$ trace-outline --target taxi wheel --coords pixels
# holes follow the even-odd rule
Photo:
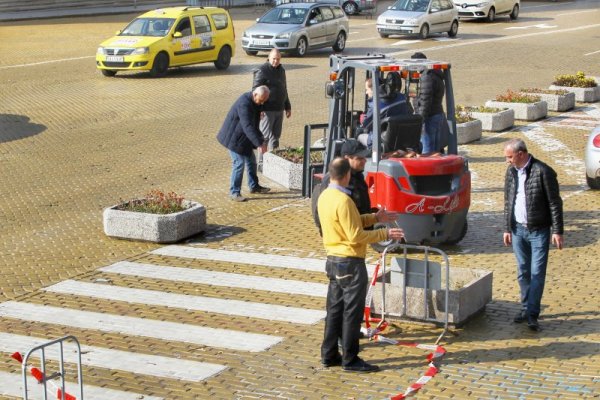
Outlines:
[[[152,68],[150,71],[151,76],[156,77],[161,77],[166,75],[169,65],[169,56],[165,53],[160,53],[155,57]]]
[[[108,70],[102,69],[101,71],[104,76],[108,77],[112,77],[116,75],[117,71],[112,70]]]
[[[298,40],[296,47],[296,51],[295,52],[298,57],[304,57],[306,53],[307,49],[307,41],[305,37],[300,37]]]
[[[344,32],[340,32],[332,49],[336,52],[341,52],[345,49],[346,41],[346,36]]]
[[[217,60],[214,63],[215,67],[219,70],[224,70],[228,68],[230,64],[231,58],[231,51],[229,47],[225,46],[220,49]]]

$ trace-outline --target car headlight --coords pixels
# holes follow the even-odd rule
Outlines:
[[[486,2],[488,1],[476,4],[476,8],[477,7],[481,8],[486,6],[489,4],[490,4],[490,2]]]
[[[97,54],[101,55],[105,55],[106,53],[105,54],[105,49],[102,47],[98,47],[97,52]]]
[[[288,32],[280,34],[275,37],[277,39],[289,39],[291,37],[292,33],[293,32]]]
[[[137,48],[130,54],[134,55],[138,55],[145,54],[149,53],[149,48],[147,47],[139,47],[141,48]]]

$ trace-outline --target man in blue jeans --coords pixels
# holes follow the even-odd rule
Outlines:
[[[563,249],[563,210],[556,173],[552,168],[530,155],[524,142],[519,139],[512,139],[505,145],[504,154],[509,166],[505,176],[504,208],[505,230],[503,236],[504,246],[512,245],[517,261],[517,270],[521,296],[521,310],[514,318],[515,324],[527,321],[530,329],[537,331],[541,328],[538,322],[541,306],[541,300],[544,288],[550,241],[559,249]]]
[[[262,105],[268,100],[270,92],[267,86],[259,86],[252,91],[242,94],[229,110],[222,127],[217,136],[217,140],[228,149],[233,164],[230,182],[230,197],[232,201],[243,202],[247,199],[241,195],[241,189],[244,167],[247,168],[248,185],[251,193],[268,193],[271,189],[259,185],[256,159],[254,149],[259,148],[265,153],[267,145],[259,128],[259,124],[262,112]]]

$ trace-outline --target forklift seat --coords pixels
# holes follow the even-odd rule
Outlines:
[[[393,152],[397,150],[411,150],[418,152],[420,145],[420,140],[422,128],[422,117],[417,114],[410,114],[406,115],[391,116],[382,120],[382,132],[381,136],[383,149],[383,153]]]

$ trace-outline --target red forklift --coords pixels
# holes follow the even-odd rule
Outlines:
[[[367,107],[364,82],[372,78],[373,99],[372,156],[367,161],[364,173],[369,190],[372,206],[400,213],[396,224],[405,230],[406,242],[412,244],[441,245],[453,245],[463,239],[468,229],[467,215],[470,204],[471,180],[467,159],[458,154],[454,101],[450,63],[423,59],[395,59],[385,55],[345,56],[341,55],[330,55],[329,80],[326,85],[326,95],[329,99],[329,124],[309,125],[305,127],[305,145],[303,195],[310,197],[314,186],[320,179],[331,161],[340,154],[341,146],[346,138],[357,138],[360,132],[360,116]],[[446,154],[431,156],[403,157],[395,150],[418,149],[420,140],[422,117],[416,114],[391,117],[385,117],[380,100],[385,93],[390,74],[401,77],[402,91],[408,99],[417,95],[419,78],[427,69],[437,69],[443,72],[446,90],[445,97],[449,134]],[[320,146],[311,145],[312,131],[323,129],[324,137]],[[310,152],[323,151],[322,163],[311,163]],[[379,243],[373,248],[382,250],[390,243]]]

